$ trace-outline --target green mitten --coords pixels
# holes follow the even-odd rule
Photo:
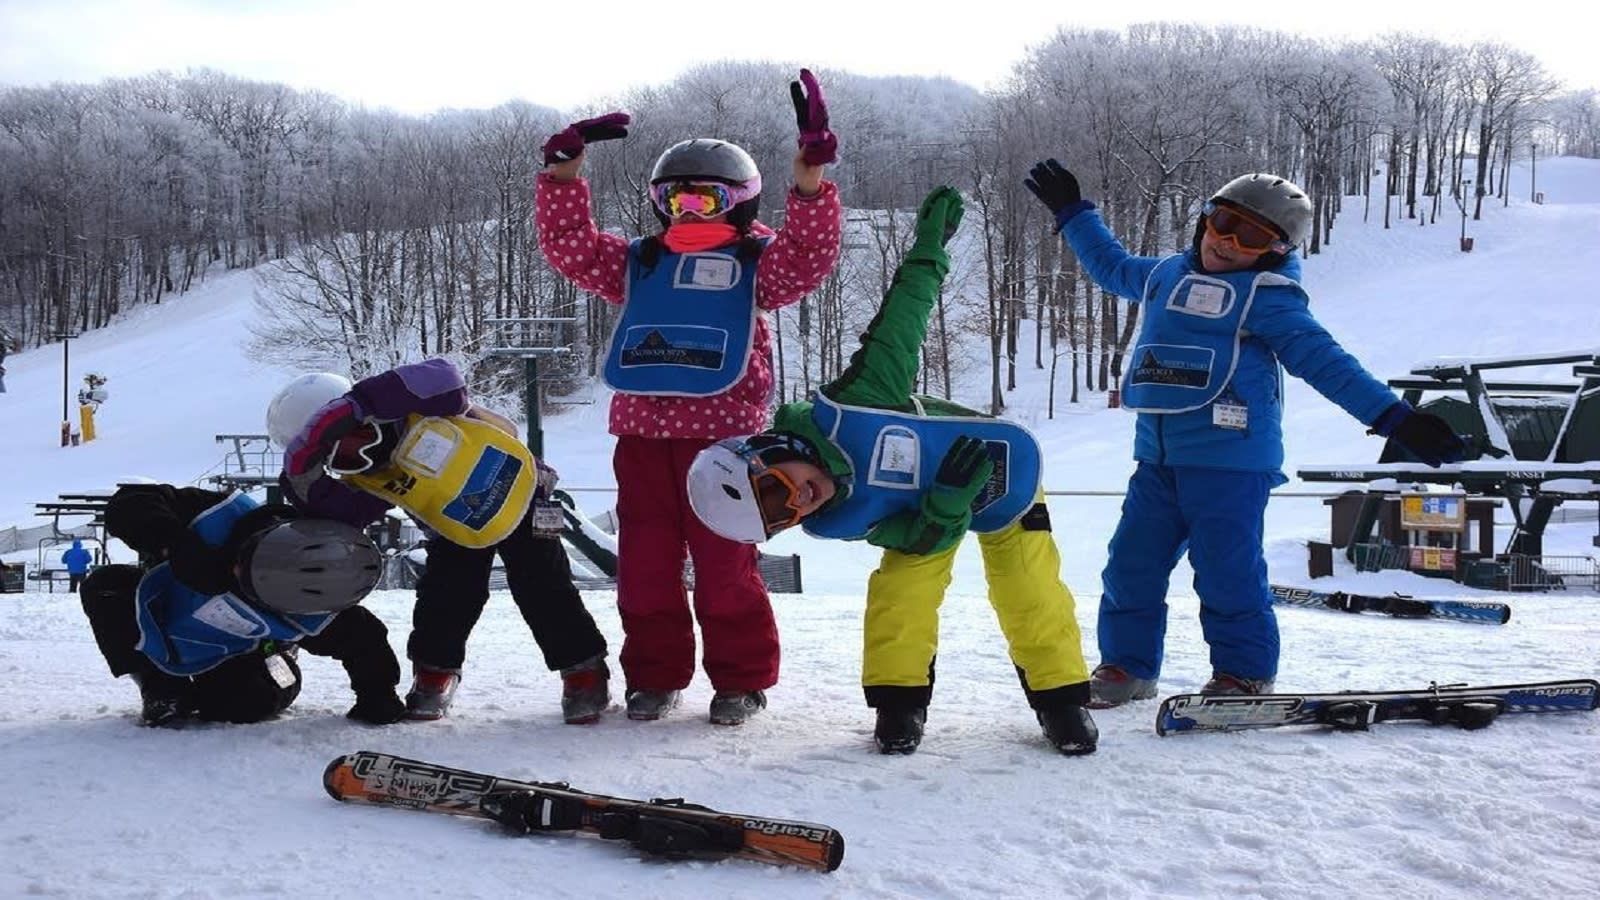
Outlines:
[[[915,228],[915,246],[941,248],[957,230],[964,212],[963,202],[958,191],[951,186],[940,186],[929,193],[920,207]]]

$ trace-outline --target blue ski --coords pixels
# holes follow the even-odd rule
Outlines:
[[[1492,601],[1432,600],[1412,598],[1408,595],[1396,594],[1384,597],[1343,592],[1327,592],[1306,588],[1270,585],[1276,603],[1315,608],[1324,608],[1354,613],[1367,612],[1381,613],[1400,618],[1438,618],[1485,624],[1506,624],[1512,614],[1509,605]]]
[[[1501,714],[1589,711],[1600,707],[1600,683],[1586,679],[1481,687],[1461,685],[1436,685],[1413,691],[1240,695],[1181,694],[1165,698],[1158,712],[1156,733],[1228,731],[1298,725],[1317,725],[1343,730],[1365,730],[1374,723],[1401,720],[1416,720],[1438,725],[1450,724],[1469,729],[1485,727]]]

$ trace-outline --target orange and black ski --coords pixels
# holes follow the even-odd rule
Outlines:
[[[668,858],[708,859],[735,858],[780,865],[791,865],[829,872],[839,867],[844,853],[844,837],[834,829],[813,823],[721,812],[677,799],[634,800],[595,794],[564,784],[519,781],[363,750],[334,759],[324,773],[324,787],[337,800],[492,819],[520,832],[575,831],[630,843],[647,853]]]

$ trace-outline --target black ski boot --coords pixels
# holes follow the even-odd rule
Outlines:
[[[142,702],[140,717],[142,724],[153,727],[168,727],[176,725],[183,719],[194,716],[195,706],[191,680],[159,671],[152,666],[148,670],[134,673],[130,676],[139,688]]]
[[[1046,737],[1057,750],[1066,755],[1087,755],[1096,751],[1098,736],[1098,729],[1086,707],[1075,705],[1062,705],[1036,711],[1036,716]]]
[[[923,736],[926,717],[926,707],[896,706],[879,706],[876,712],[877,716],[874,737],[880,752],[884,754],[910,754],[916,751]]]

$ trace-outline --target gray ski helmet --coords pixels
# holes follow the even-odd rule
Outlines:
[[[248,600],[273,611],[288,614],[313,614],[337,612],[358,603],[377,586],[384,561],[376,545],[360,530],[342,522],[314,519],[297,519],[278,524],[258,534],[244,545],[241,557],[241,586]]]
[[[1235,178],[1217,191],[1212,200],[1222,200],[1255,214],[1276,226],[1285,236],[1285,240],[1292,244],[1300,244],[1309,237],[1313,212],[1311,203],[1305,192],[1293,183],[1281,177],[1263,173],[1252,173]]]
[[[650,178],[651,185],[671,180],[713,180],[732,185],[744,185],[753,181],[759,184],[760,175],[754,159],[742,148],[729,142],[712,138],[693,138],[673,145],[663,152],[654,165]]]

